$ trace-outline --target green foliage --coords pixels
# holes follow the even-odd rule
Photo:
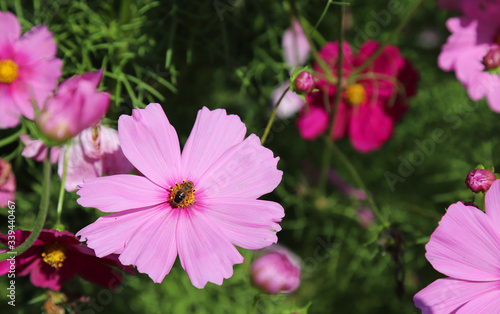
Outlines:
[[[460,200],[469,201],[473,197],[463,184],[467,173],[480,163],[488,167],[500,159],[498,114],[492,112],[484,101],[473,103],[452,73],[445,73],[437,68],[437,57],[447,34],[444,23],[449,14],[435,8],[434,2],[426,2],[391,44],[397,44],[404,56],[412,61],[420,74],[419,93],[411,101],[411,109],[395,128],[393,137],[381,150],[368,154],[357,153],[346,139],[337,144],[358,171],[391,227],[386,228],[375,224],[366,229],[360,227],[356,213],[358,208],[369,206],[366,202],[349,198],[329,182],[321,184],[321,166],[325,157],[329,166],[354,185],[354,181],[336,155],[325,156],[327,147],[321,138],[311,143],[300,138],[293,119],[275,121],[266,144],[280,159],[278,167],[284,171],[283,181],[273,193],[264,197],[282,203],[286,213],[279,236],[280,243],[292,249],[304,261],[302,284],[296,292],[288,295],[265,296],[250,284],[248,271],[255,252],[240,250],[246,262],[234,266],[234,275],[220,286],[209,283],[203,291],[193,287],[178,260],[162,284],[155,284],[145,274],[125,275],[123,284],[114,293],[75,277],[65,285],[66,294],[73,299],[88,295],[96,306],[84,302],[81,309],[109,313],[290,313],[307,309],[307,313],[415,313],[412,298],[415,293],[440,276],[426,260],[424,246],[448,205]],[[111,92],[112,104],[104,123],[116,127],[117,118],[151,102],[160,102],[178,132],[182,144],[186,140],[198,110],[203,106],[226,109],[242,118],[250,133],[262,134],[271,112],[270,94],[278,84],[288,79],[288,69],[282,58],[281,37],[291,20],[290,3],[278,1],[245,1],[235,0],[197,1],[97,0],[13,1],[2,0],[0,9],[12,11],[19,17],[24,31],[40,23],[46,24],[53,33],[58,44],[58,56],[64,60],[64,77],[103,67],[106,71],[101,89]],[[12,161],[17,180],[17,225],[31,231],[40,201],[42,176],[41,164],[20,156],[22,145],[16,141],[19,133],[26,133],[24,126],[0,132],[1,156]],[[389,1],[358,1],[351,2],[346,14],[346,39],[354,45],[360,29],[366,36],[366,25],[377,20],[374,15],[387,8]],[[62,220],[68,230],[75,233],[102,215],[99,211],[78,206],[76,193],[68,193],[64,200]],[[17,278],[17,311],[21,313],[39,312],[45,299],[43,290],[32,286],[28,277]],[[330,4],[313,37],[318,42],[335,40],[338,36],[337,5]],[[401,0],[401,13],[391,15],[387,25],[381,25],[371,39],[384,41],[418,2]],[[328,1],[301,1],[296,2],[300,13],[309,25],[316,25]],[[51,205],[46,228],[54,226],[60,179],[55,173],[51,187]],[[420,33],[429,29],[440,35],[438,45],[427,49],[419,40]],[[411,169],[402,165],[419,154],[423,156]],[[0,282],[0,290],[5,291],[7,280]],[[1,309],[8,306],[2,297]],[[4,223],[0,229],[4,233],[8,224]]]

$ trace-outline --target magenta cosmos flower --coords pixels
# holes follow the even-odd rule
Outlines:
[[[77,274],[85,280],[98,284],[105,288],[112,289],[122,281],[122,275],[110,266],[114,266],[130,273],[134,273],[133,268],[121,264],[115,254],[102,258],[96,257],[93,250],[84,245],[70,232],[43,229],[38,238],[29,249],[15,258],[15,276],[23,276],[30,275],[30,281],[35,286],[59,291],[63,284]],[[15,236],[16,247],[25,241],[29,236],[31,232],[18,229],[12,235],[0,235],[0,243],[7,244]],[[10,260],[0,261],[0,275],[7,275],[12,268]]]
[[[96,125],[102,118],[107,111],[110,101],[110,95],[106,92],[96,91],[99,85],[104,71],[100,70],[94,72],[90,72],[80,75],[73,76],[62,83],[53,97],[47,101],[36,120],[38,126],[47,136],[56,141],[64,141],[79,134],[82,130]]]
[[[446,24],[451,33],[438,58],[438,64],[440,68],[446,71],[454,71],[458,80],[466,87],[470,98],[476,101],[486,97],[488,104],[493,111],[500,112],[500,78],[498,74],[498,69],[486,69],[485,63],[485,58],[490,51],[500,48],[500,21],[498,17],[500,13],[500,3],[493,2],[467,1],[462,2],[463,11],[467,13],[467,17],[450,18]]]
[[[9,201],[14,202],[15,200],[16,183],[14,174],[12,170],[12,167],[10,163],[0,158],[0,207],[6,207],[9,205]]]
[[[124,155],[120,147],[118,133],[116,130],[103,126],[96,126],[85,130],[72,140],[68,156],[67,173],[65,187],[66,191],[73,191],[77,189],[79,184],[83,184],[84,179],[96,178],[105,174],[109,175],[129,173],[133,170],[133,166]],[[68,145],[64,145],[59,156],[58,167],[58,173],[61,179],[63,175],[65,155]]]
[[[460,202],[450,206],[426,246],[426,258],[436,270],[450,277],[436,280],[414,296],[415,305],[425,313],[471,313],[482,314],[497,313],[500,308],[500,259],[500,181],[496,180],[486,194],[485,199],[486,213],[473,206],[467,206]]]
[[[418,80],[418,74],[410,63],[400,55],[398,48],[394,46],[386,46],[381,53],[369,66],[354,77],[353,72],[365,62],[378,48],[379,44],[373,41],[367,41],[360,49],[358,54],[354,56],[348,43],[344,41],[343,48],[343,88],[340,101],[335,119],[335,127],[331,136],[336,140],[348,135],[355,150],[365,153],[378,149],[391,137],[395,122],[407,111],[407,99],[416,94],[416,87]],[[328,82],[319,65],[315,63],[314,67],[318,74],[318,79],[316,86],[320,91],[308,94],[306,98],[308,105],[302,110],[297,123],[301,136],[306,139],[311,140],[326,132],[330,123],[330,114],[325,108],[332,109],[337,85]],[[320,57],[331,67],[331,74],[335,77],[337,72],[338,50],[338,42],[326,44],[319,53]]]
[[[265,253],[254,261],[251,267],[251,276],[252,280],[256,286],[266,293],[270,294],[283,293],[290,293],[296,290],[300,284],[301,272],[300,259],[287,249],[278,245],[273,245],[268,249],[266,249]]]
[[[1,32],[0,39],[0,128],[15,127],[19,123],[19,119],[22,114],[29,119],[34,119],[35,114],[32,99],[40,109],[46,99],[56,87],[58,80],[61,76],[62,60],[55,58],[57,47],[52,35],[46,26],[37,26],[21,37],[21,27],[16,17],[11,12],[0,12],[0,28]]]
[[[76,233],[101,257],[116,252],[124,265],[135,265],[140,272],[148,274],[155,282],[160,283],[169,272],[177,256],[194,286],[202,289],[208,281],[220,285],[224,279],[232,276],[234,264],[242,263],[243,258],[233,245],[248,249],[259,249],[277,242],[276,232],[281,229],[278,223],[284,215],[284,210],[278,203],[256,199],[262,195],[271,192],[281,182],[282,172],[276,168],[279,158],[274,158],[272,152],[261,145],[258,137],[253,134],[244,139],[247,128],[236,115],[226,115],[225,110],[218,109],[211,111],[205,108],[199,111],[195,124],[181,154],[177,135],[159,104],[150,104],[144,109],[134,109],[131,117],[122,115],[119,119],[118,131],[123,153],[143,176],[127,175],[116,175],[86,180],[77,194],[81,196],[77,202],[83,206],[97,208],[104,212],[117,212],[103,217]]]

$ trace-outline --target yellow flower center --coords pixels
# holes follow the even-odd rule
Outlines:
[[[18,76],[18,67],[16,63],[11,60],[0,60],[0,82],[5,84],[9,84],[16,80]]]
[[[354,84],[349,86],[348,86],[345,91],[345,97],[347,101],[351,106],[355,107],[366,101],[367,96],[364,87],[360,84]]]
[[[171,188],[170,199],[170,203],[173,208],[182,208],[193,204],[195,200],[194,195],[195,190],[194,185],[192,181],[185,181],[184,179],[182,184],[179,184],[176,182],[174,187],[169,187]]]
[[[51,243],[44,246],[44,253],[42,253],[42,257],[44,262],[55,268],[58,268],[62,266],[62,262],[66,259],[66,255],[65,254],[66,248],[58,242],[53,242],[55,243]]]

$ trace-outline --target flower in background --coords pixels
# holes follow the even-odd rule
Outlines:
[[[93,250],[84,245],[71,233],[67,231],[59,231],[48,229],[43,229],[38,238],[30,248],[20,255],[16,256],[15,263],[16,276],[25,276],[29,274],[31,283],[35,286],[59,291],[64,283],[72,278],[77,274],[85,280],[98,284],[105,288],[114,289],[122,280],[121,274],[110,266],[113,266],[130,273],[134,273],[133,268],[121,264],[115,254],[101,258],[96,257]],[[32,232],[19,230],[14,231],[16,247],[25,241]],[[9,271],[11,264],[10,260],[0,261],[0,275],[6,275]],[[11,240],[8,235],[0,235],[0,242],[6,244]]]
[[[454,71],[457,78],[467,90],[470,98],[476,101],[485,97],[491,109],[496,112],[500,112],[500,84],[499,69],[488,67],[489,58],[494,50],[498,49],[500,45],[500,21],[498,17],[500,13],[500,3],[488,1],[462,1],[460,5],[463,12],[468,16],[451,18],[445,23],[451,33],[438,58],[438,64],[441,69],[447,71]]]
[[[103,70],[93,72],[90,72],[80,75],[73,76],[62,83],[53,97],[49,99],[36,119],[37,124],[42,131],[51,139],[57,141],[64,141],[77,135],[85,129],[96,125],[102,118],[107,111],[110,101],[110,95],[106,92],[96,91],[102,78]]]
[[[472,191],[477,193],[480,192],[486,192],[491,186],[496,179],[495,174],[491,170],[487,169],[480,169],[480,168],[469,172],[466,179],[465,183]]]
[[[100,177],[104,174],[110,175],[130,173],[134,168],[133,166],[124,155],[121,148],[117,131],[113,129],[103,126],[96,126],[85,130],[72,140],[69,151],[65,187],[66,191],[73,191],[77,189],[79,185],[83,184],[84,180],[93,178]],[[58,169],[58,173],[61,178],[63,177],[65,155],[68,145],[64,145],[59,156]]]
[[[61,76],[62,60],[55,58],[57,47],[52,35],[46,26],[36,26],[21,37],[21,28],[16,16],[9,12],[0,12],[0,27],[2,34],[0,41],[0,113],[0,128],[7,128],[17,126],[21,115],[33,120],[35,116],[34,102],[39,109],[56,87],[58,80]]]
[[[34,140],[28,135],[24,134],[20,134],[20,140],[24,143],[25,147],[22,152],[22,156],[33,159],[40,162],[43,162],[50,150],[50,162],[54,163],[58,161],[60,151],[60,147],[56,146],[49,148],[45,146],[42,140],[38,139],[39,140]]]
[[[415,305],[425,313],[497,313],[500,306],[500,274],[498,270],[500,266],[500,216],[500,181],[496,180],[485,196],[485,212],[473,206],[467,206],[460,202],[451,205],[435,230],[426,246],[426,258],[436,270],[450,277],[436,280],[414,296]]]
[[[219,109],[212,111],[204,108],[199,111],[195,124],[181,154],[177,134],[159,104],[150,104],[144,109],[134,109],[131,116],[120,116],[118,126],[120,142],[124,154],[143,176],[129,175],[116,175],[86,180],[77,193],[80,197],[77,202],[84,207],[94,207],[113,214],[103,216],[76,234],[101,256],[115,253],[120,254],[119,259],[124,265],[136,265],[139,272],[146,273],[159,284],[170,271],[178,254],[182,266],[195,287],[203,288],[208,281],[220,285],[224,279],[232,276],[234,264],[243,263],[243,258],[234,245],[247,249],[260,249],[277,242],[276,232],[281,229],[278,223],[284,215],[283,207],[275,202],[256,199],[274,190],[281,181],[282,172],[276,168],[279,158],[274,158],[272,151],[262,146],[258,137],[253,134],[244,139],[247,129],[238,116],[226,114],[225,110]]]
[[[285,293],[289,293],[294,291],[299,287],[300,283],[301,272],[300,259],[287,249],[279,245],[272,245],[270,248],[265,250],[265,253],[254,261],[251,267],[251,277],[254,284],[263,291],[268,294]]]
[[[15,197],[16,183],[13,171],[12,172],[12,167],[10,163],[0,158],[0,207],[6,207],[10,204],[7,202],[11,201],[11,202],[15,201]]]
[[[303,65],[306,61],[310,53],[311,48],[305,35],[298,21],[294,19],[292,22],[292,26],[285,31],[282,38],[282,47],[285,61],[290,68],[290,74],[293,70],[293,68]],[[298,112],[302,107],[304,103],[303,99],[293,92],[287,92],[281,102],[277,111],[277,116],[281,118],[287,118]],[[280,97],[290,83],[287,81],[274,90],[272,94],[272,105],[274,106],[278,101]]]
[[[380,45],[373,41],[368,41],[363,44],[356,56],[353,55],[350,47],[345,41],[342,48],[344,56],[342,65],[344,86],[341,92],[341,99],[335,115],[335,126],[331,135],[335,141],[348,135],[355,150],[365,153],[378,149],[391,137],[394,125],[408,109],[407,101],[409,97],[415,95],[418,76],[411,63],[401,56],[397,47],[388,45],[382,51],[367,67],[354,77],[353,72],[373,55]],[[309,140],[315,139],[328,130],[330,122],[330,115],[325,108],[333,109],[333,104],[337,86],[327,81],[319,65],[315,63],[315,70],[319,73],[316,87],[321,91],[314,92],[306,96],[307,106],[302,109],[297,124],[302,137]],[[320,57],[330,66],[332,75],[337,74],[338,42],[326,44],[319,53]]]
[[[375,217],[371,208],[367,207],[357,208],[356,212],[358,220],[358,222],[361,228],[366,229],[374,222],[375,218]]]

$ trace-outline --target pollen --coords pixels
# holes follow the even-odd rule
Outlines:
[[[42,254],[43,261],[53,267],[56,268],[62,267],[62,262],[66,259],[66,255],[65,254],[66,248],[61,244],[57,242],[53,242],[55,243],[51,243],[44,246],[44,251]]]
[[[183,180],[183,183],[179,184],[176,181],[174,187],[170,187],[171,190],[169,200],[170,203],[173,208],[183,208],[193,204],[195,202],[195,198],[194,194],[196,190],[192,181]]]
[[[347,101],[351,106],[355,107],[365,102],[367,97],[366,92],[364,88],[361,84],[355,84],[348,86],[345,91],[345,97]]]
[[[0,82],[5,84],[9,84],[16,80],[18,77],[18,67],[16,63],[11,60],[0,60]]]

